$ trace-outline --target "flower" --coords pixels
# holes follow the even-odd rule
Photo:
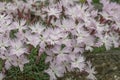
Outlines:
[[[84,57],[80,55],[81,56],[77,56],[77,58],[75,57],[75,58],[71,63],[71,67],[73,68],[77,68],[81,71],[83,71],[85,66],[85,61]],[[74,56],[76,55],[72,55]]]
[[[41,41],[38,34],[36,34],[26,33],[25,36],[26,40],[27,38],[26,43],[29,44],[30,44],[34,46],[34,47],[38,47],[36,46],[39,45],[40,41]]]
[[[16,56],[14,55],[9,54],[8,50],[7,52],[6,50],[4,53],[0,55],[0,58],[3,60],[5,60],[5,66],[4,66],[6,70],[10,69],[13,63],[14,60],[15,62]]]
[[[0,36],[0,48],[4,50],[5,50],[7,49],[5,48],[10,46],[10,39],[5,37],[2,36],[4,35]]]
[[[19,56],[24,54],[27,53],[28,50],[27,49],[22,41],[18,40],[13,40],[9,43],[11,44],[10,49],[10,53],[11,55],[15,55],[19,57]]]
[[[73,3],[74,0],[60,0],[60,5],[64,6],[65,8],[69,7],[69,6],[74,4],[74,1]]]
[[[95,76],[93,75],[96,74],[95,68],[93,67],[92,66],[89,60],[87,63],[88,64],[86,69],[85,70],[87,71],[89,75],[88,74],[87,78],[93,80],[97,80]]]
[[[112,42],[109,35],[107,34],[103,35],[105,36],[100,37],[100,38],[99,42],[103,42],[101,43],[104,44],[107,51],[108,50],[112,47]]]
[[[53,69],[48,69],[44,71],[48,74],[49,74],[50,78],[50,80],[57,80],[57,79],[53,71],[51,70]]]
[[[29,60],[23,55],[19,57],[14,59],[13,63],[12,64],[12,65],[17,66],[19,66],[20,70],[23,71],[24,64],[29,63]]]
[[[35,33],[40,35],[42,31],[46,30],[45,29],[45,26],[44,26],[39,23],[37,23],[28,27],[30,28],[32,33]]]
[[[10,15],[8,15],[5,13],[1,14],[0,15],[0,25],[1,23],[0,28],[0,33],[5,33],[13,29],[11,25],[12,21],[12,18],[14,18]]]
[[[27,58],[26,53],[28,53],[29,48],[29,44],[33,47],[38,48],[39,52],[37,59],[42,54],[46,53],[48,55],[47,56],[44,62],[49,63],[49,68],[44,71],[50,75],[50,80],[57,80],[57,77],[63,77],[67,70],[68,72],[75,71],[77,67],[80,73],[83,70],[89,73],[87,77],[89,79],[95,80],[96,78],[94,74],[96,74],[94,68],[90,62],[86,62],[85,58],[82,54],[87,50],[93,51],[94,47],[98,47],[105,46],[106,50],[108,50],[112,47],[119,47],[120,43],[119,39],[120,39],[119,33],[120,31],[120,4],[115,3],[111,2],[108,0],[103,0],[99,1],[103,4],[102,10],[96,10],[92,4],[92,0],[86,0],[86,4],[79,4],[79,0],[28,0],[24,1],[20,0],[13,0],[12,2],[8,3],[4,2],[0,2],[0,57],[4,62],[4,68],[7,70],[11,68],[11,66],[19,67],[22,72],[24,68],[24,65],[28,63],[29,61]],[[19,19],[20,16],[26,16],[30,18],[30,20],[29,20]],[[11,37],[12,33],[13,32],[14,38]],[[1,80],[3,78],[0,73]]]
[[[53,49],[52,47],[52,52],[56,54],[56,60],[57,64],[61,64],[63,62],[68,61],[68,55],[71,51],[71,48],[65,47],[62,49],[61,50],[61,45],[59,45],[55,46]]]
[[[1,71],[0,76],[0,80],[3,80],[5,76]]]
[[[54,63],[51,63],[50,68],[44,71],[50,75],[50,80],[57,80],[56,76],[57,77],[62,77],[63,76],[65,71],[66,71],[64,66],[63,68],[63,65],[58,65]]]
[[[4,11],[5,9],[5,2],[0,2],[0,13]]]
[[[87,21],[87,17],[91,16],[90,15],[90,12],[89,14],[87,10],[86,10],[88,6],[84,5],[83,6],[81,5],[77,5],[73,7],[69,7],[68,10],[66,10],[65,14],[67,15],[74,20],[77,20],[75,19],[80,20],[85,20],[86,19]],[[78,15],[78,13],[79,13],[79,14]]]
[[[78,29],[76,30],[77,34],[76,32],[77,39],[76,39],[78,44],[79,44],[83,42],[84,43],[90,35],[89,32],[88,32],[83,29]]]
[[[56,18],[60,18],[59,17],[61,13],[61,9],[58,9],[57,6],[53,5],[55,6],[50,6],[46,8],[43,9],[43,12],[47,12],[47,14],[50,18],[50,16],[55,16]]]
[[[21,20],[17,22],[13,22],[12,27],[13,25],[14,29],[18,29],[19,32],[21,32],[26,29],[27,29],[27,25],[26,24],[25,26],[26,22],[25,20]]]

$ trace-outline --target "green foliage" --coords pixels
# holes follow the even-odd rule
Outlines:
[[[0,68],[0,72],[2,70],[2,66],[3,62],[1,58],[0,61],[0,65],[1,63]]]
[[[19,32],[17,31],[19,30],[11,30],[10,34],[9,35],[11,39],[16,38],[15,33]]]
[[[11,2],[13,0],[0,0],[0,1],[5,2]]]

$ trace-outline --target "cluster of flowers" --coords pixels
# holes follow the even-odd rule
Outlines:
[[[102,3],[102,10],[96,10],[92,4],[92,0],[88,0],[83,4],[79,3],[79,0],[28,0],[24,1],[20,0],[13,0],[10,2],[0,2],[0,58],[5,61],[4,66],[6,70],[10,69],[11,66],[19,66],[21,71],[23,71],[24,64],[28,63],[29,61],[26,56],[30,54],[29,47],[30,45],[34,47],[39,47],[39,51],[38,56],[39,56],[44,53],[47,53],[47,57],[45,62],[50,64],[48,69],[44,71],[50,75],[50,80],[57,80],[57,77],[63,77],[64,73],[74,71],[78,68],[79,72],[86,71],[89,75],[86,77],[89,79],[94,80],[96,79],[94,75],[95,73],[94,69],[89,61],[86,61],[84,56],[83,55],[84,51],[88,50],[92,51],[94,47],[98,47],[105,46],[106,50],[108,50],[112,47],[119,47],[120,43],[120,5],[116,3],[113,3],[107,0],[100,0],[100,3]]]

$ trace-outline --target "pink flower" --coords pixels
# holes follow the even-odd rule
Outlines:
[[[55,45],[57,46],[53,46],[55,47],[50,50],[52,51],[47,51],[48,56],[47,59],[47,63],[48,61],[52,61],[53,58],[57,63],[57,64],[61,64],[63,62],[68,61],[68,54],[71,52],[71,48],[64,47],[66,48],[61,49],[61,45]]]
[[[0,36],[0,48],[4,50],[5,50],[7,49],[5,48],[10,46],[10,39],[6,37],[2,36]]]
[[[5,76],[1,71],[0,76],[0,80],[3,80]]]
[[[99,43],[100,42],[102,42],[103,45],[104,43],[106,50],[110,50],[110,49],[112,46],[112,42],[110,38],[109,34],[105,34],[104,36],[100,37]]]
[[[88,37],[90,37],[90,34],[88,32],[83,29],[77,29],[77,34],[76,32],[77,39],[76,39],[78,44],[83,43],[87,40]]]
[[[88,74],[87,78],[93,80],[97,80],[95,76],[93,75],[96,74],[95,68],[91,66],[93,65],[88,61],[87,64],[88,64],[85,70],[87,71],[89,75]]]
[[[27,49],[22,41],[18,40],[14,40],[12,41],[11,42],[10,53],[11,55],[15,55],[19,57],[19,56],[24,54],[27,53],[28,50]]]
[[[66,71],[64,66],[63,68],[63,65],[58,65],[54,63],[51,63],[50,68],[44,71],[50,75],[50,80],[57,80],[57,77],[62,77],[63,76],[65,71]]]
[[[5,66],[4,66],[6,70],[10,69],[14,60],[15,60],[16,56],[14,55],[10,55],[6,50],[3,55],[2,53],[0,56],[1,59],[2,57],[2,60],[5,60]]]
[[[30,44],[34,46],[34,47],[38,47],[36,46],[39,45],[40,41],[39,35],[37,34],[26,33],[25,36],[26,40],[27,38],[26,43],[29,44]]]
[[[50,16],[55,16],[56,18],[60,18],[59,17],[61,13],[61,9],[58,9],[57,6],[53,5],[54,6],[48,6],[48,7],[43,9],[43,12],[47,12],[47,14],[50,18]]]
[[[65,8],[69,7],[69,6],[74,4],[73,0],[61,0],[60,3],[60,5],[64,6]]]
[[[90,13],[86,10],[88,6],[84,5],[83,6],[81,5],[77,5],[73,7],[69,7],[68,10],[66,10],[65,14],[67,15],[74,20],[77,20],[75,19],[79,20],[83,19],[82,20],[88,19],[86,18],[90,16]],[[78,15],[78,13],[79,13],[79,14]]]
[[[4,14],[0,14],[0,25],[1,23],[0,29],[0,33],[5,33],[13,29],[11,26],[12,20],[13,17],[10,15],[5,14],[7,13],[2,13]]]
[[[23,71],[24,64],[29,63],[29,60],[23,55],[15,59],[14,60],[12,64],[12,65],[17,66],[19,66],[20,70]]]
[[[71,63],[71,67],[73,68],[77,68],[81,71],[83,71],[85,66],[85,61],[84,57],[80,55],[81,56],[77,56],[77,59],[75,55],[74,54],[75,57]]]
[[[5,9],[5,2],[0,2],[0,13],[4,11]]]
[[[27,29],[27,25],[26,24],[25,26],[26,22],[25,20],[21,20],[17,22],[13,22],[13,25],[11,25],[15,28],[13,29],[18,29],[19,32],[21,32],[26,29]]]
[[[30,28],[32,33],[41,34],[41,32],[45,30],[45,26],[44,26],[39,23],[37,23],[28,27]]]

